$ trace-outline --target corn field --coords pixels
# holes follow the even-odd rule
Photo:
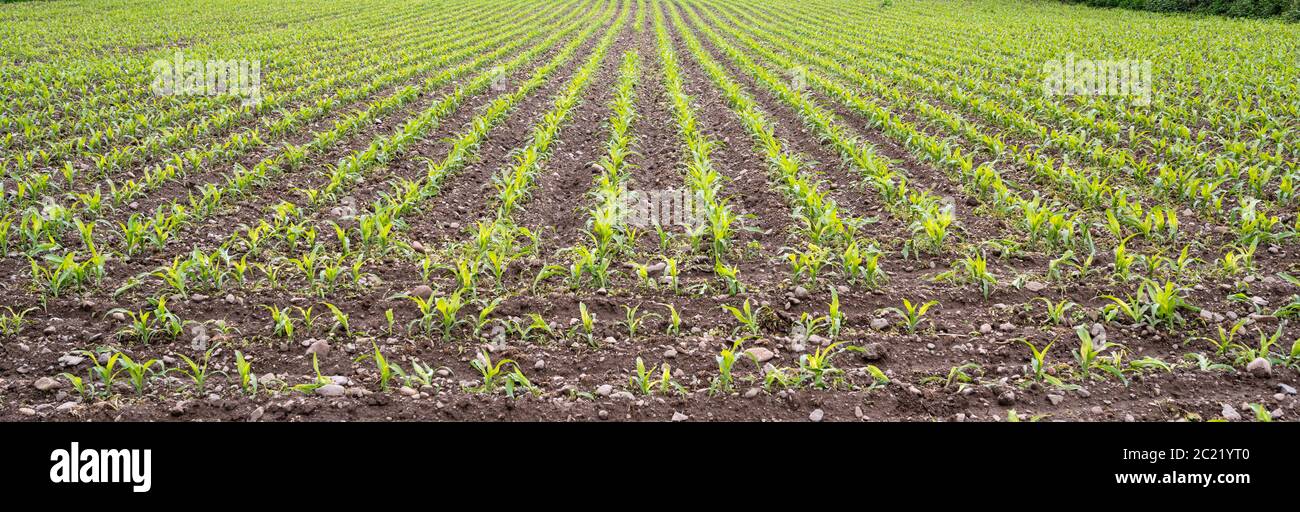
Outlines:
[[[1300,189],[1300,26],[1282,21],[1123,11],[1035,0],[808,0],[531,0],[73,1],[0,4],[0,419],[458,420],[1125,421],[1291,420],[1300,378]]]

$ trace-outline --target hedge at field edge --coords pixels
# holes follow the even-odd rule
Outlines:
[[[1300,21],[1300,0],[1062,0],[1071,3],[1078,3],[1098,7],[1114,7],[1161,12],[1182,12],[1203,13],[1237,17],[1281,17],[1291,21]]]

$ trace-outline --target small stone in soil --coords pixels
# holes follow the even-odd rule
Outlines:
[[[1229,404],[1223,404],[1221,412],[1221,416],[1225,419],[1229,421],[1238,421],[1242,419],[1241,415],[1240,415],[1236,409]]]
[[[1251,361],[1247,366],[1247,371],[1252,375],[1259,378],[1266,378],[1272,375],[1271,362],[1264,358],[1260,357]]]
[[[872,362],[882,360],[887,356],[886,350],[880,343],[871,343],[866,345],[861,353],[862,358],[867,361]]]
[[[823,420],[824,414],[823,410],[819,408],[812,411],[809,417],[810,420],[814,422],[819,422]]]
[[[306,350],[305,355],[310,356],[314,354],[318,356],[318,358],[324,358],[328,356],[331,348],[327,340],[317,340],[312,342],[308,349]]]
[[[36,380],[33,385],[35,388],[41,391],[47,391],[54,389],[58,386],[58,382],[54,379],[49,377],[41,377]]]
[[[745,352],[756,359],[760,363],[764,363],[774,358],[774,353],[769,349],[762,347],[753,347],[746,350]]]

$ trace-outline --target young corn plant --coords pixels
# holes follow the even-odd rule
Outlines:
[[[1196,309],[1186,302],[1183,296],[1184,290],[1171,281],[1167,281],[1162,285],[1149,280],[1144,283],[1139,295],[1144,296],[1147,314],[1153,326],[1163,325],[1169,328],[1183,324],[1184,320],[1181,310]]]
[[[1236,334],[1245,327],[1247,319],[1239,319],[1230,327],[1226,329],[1221,325],[1216,326],[1217,330],[1217,334],[1214,338],[1206,337],[1200,337],[1195,339],[1199,340],[1203,340],[1211,344],[1215,351],[1215,356],[1221,357],[1225,356],[1228,352],[1236,346],[1235,340]]]
[[[946,207],[923,210],[920,217],[911,226],[918,248],[932,254],[942,253],[944,242],[949,238],[951,225],[955,218],[951,207]]]
[[[1253,347],[1242,343],[1235,343],[1232,348],[1235,353],[1235,361],[1238,366],[1245,366],[1255,359],[1260,358],[1274,362],[1281,362],[1281,359],[1275,358],[1272,353],[1272,348],[1279,343],[1285,327],[1285,323],[1281,323],[1271,336],[1262,330],[1258,332],[1259,338],[1258,345]]]
[[[841,254],[840,263],[850,282],[861,284],[869,289],[877,289],[887,281],[887,276],[881,267],[879,261],[882,254],[876,247],[872,246],[865,251],[861,250],[856,240],[847,245]]]
[[[1220,372],[1231,373],[1237,370],[1228,364],[1216,363],[1202,353],[1197,352],[1184,354],[1182,359],[1192,361],[1201,372]]]
[[[462,290],[458,290],[451,295],[446,297],[440,297],[435,300],[434,308],[439,312],[443,339],[445,340],[450,338],[453,329],[465,320],[458,319],[458,314],[464,305],[461,298],[461,294]]]
[[[364,354],[356,358],[353,363],[358,363],[367,359],[373,359],[379,378],[380,389],[385,392],[389,391],[391,382],[395,374],[399,374],[403,371],[396,365],[390,364],[376,343],[372,342],[373,354]]]
[[[998,283],[997,278],[988,269],[987,261],[983,254],[973,254],[965,257],[953,263],[951,270],[936,275],[933,280],[944,280],[958,284],[974,284],[981,292],[986,300]]]
[[[303,383],[294,385],[289,389],[305,394],[310,394],[320,388],[333,382],[330,378],[323,375],[320,370],[319,365],[319,360],[317,354],[312,353],[312,368],[316,376],[312,382]]]
[[[836,289],[832,286],[831,291],[832,299],[828,307],[828,313],[827,317],[829,321],[828,334],[832,340],[837,338],[840,334],[843,328],[845,321],[845,315],[841,308],[838,293]]]
[[[124,353],[118,353],[118,358],[122,367],[122,371],[126,373],[128,381],[136,392],[137,396],[143,396],[145,388],[149,380],[159,375],[160,373],[165,372],[165,366],[159,359],[152,359],[138,363]],[[161,367],[157,370],[151,368],[155,366]]]
[[[258,390],[258,379],[256,375],[252,370],[251,364],[241,351],[235,351],[235,357],[236,367],[238,374],[238,385],[243,392],[251,396],[256,394]]]
[[[595,325],[597,321],[596,317],[591,313],[585,303],[579,303],[580,323],[583,333],[586,338],[588,346],[595,348],[597,345],[594,334]]]
[[[747,354],[740,349],[745,338],[737,339],[729,348],[725,348],[714,358],[717,364],[718,374],[714,378],[709,389],[711,394],[728,394],[734,391],[734,386],[735,380],[733,374],[734,367],[740,356]]]
[[[907,299],[903,299],[903,308],[886,308],[884,312],[892,312],[900,316],[903,320],[909,334],[914,334],[930,308],[938,304],[938,301],[933,300],[918,304],[913,304]]]
[[[754,308],[751,304],[750,300],[747,298],[740,309],[729,305],[721,305],[720,308],[732,314],[740,324],[735,330],[743,328],[748,331],[749,335],[756,336],[760,334],[761,328],[759,320],[759,316],[764,308],[761,306]]]
[[[477,338],[482,337],[483,329],[490,323],[492,314],[501,303],[504,298],[498,297],[482,306],[475,317],[473,335]]]
[[[515,388],[534,393],[536,389],[524,375],[517,364],[512,359],[503,359],[494,363],[487,351],[482,351],[476,358],[471,361],[471,365],[480,375],[482,379],[482,384],[470,390],[483,393],[494,393],[498,389],[503,389],[509,398],[515,398]],[[512,369],[506,372],[507,365]]]
[[[1044,297],[1034,299],[1043,303],[1045,311],[1045,324],[1053,326],[1060,326],[1066,319],[1066,315],[1069,310],[1078,305],[1073,302],[1065,298],[1059,302],[1055,302],[1048,298]]]
[[[1055,342],[1050,342],[1040,350],[1033,344],[1027,340],[1019,340],[1026,345],[1031,350],[1031,368],[1034,379],[1040,381],[1044,380],[1046,369],[1046,359],[1047,353]]]
[[[350,317],[339,309],[338,307],[331,303],[326,302],[322,304],[330,310],[335,322],[329,331],[333,333],[341,330],[345,337],[352,337],[353,333],[349,321]]]
[[[665,363],[661,368],[657,366],[647,369],[645,364],[641,357],[637,357],[635,370],[629,377],[629,388],[638,391],[643,395],[649,396],[657,392],[661,395],[668,395],[670,391],[683,395],[687,393],[684,387],[673,381],[670,366]]]
[[[668,315],[668,324],[665,330],[665,334],[672,336],[681,335],[682,320],[680,314],[673,304],[661,304],[667,309]]]
[[[799,319],[795,324],[793,330],[793,335],[798,337],[801,343],[808,343],[813,336],[820,332],[824,325],[829,323],[829,318],[826,316],[819,316],[806,312],[802,312]]]
[[[0,313],[0,335],[7,337],[15,336],[21,333],[26,323],[26,315],[39,308],[32,307],[20,311],[16,311],[11,307],[5,307],[6,313]]]
[[[833,365],[831,360],[838,352],[838,348],[843,342],[837,342],[825,347],[817,348],[812,354],[802,354],[799,359],[799,370],[812,379],[812,385],[819,389],[827,389],[833,386],[827,381],[828,377],[842,375],[843,371]]]
[[[629,336],[629,340],[635,340],[637,331],[647,318],[658,317],[658,315],[651,313],[647,313],[638,315],[640,305],[630,307],[623,305],[625,312],[625,319],[621,323],[627,328]]]
[[[88,359],[93,365],[89,372],[93,379],[98,381],[102,390],[102,396],[107,397],[112,395],[114,382],[123,370],[117,368],[122,352],[115,352],[108,357],[105,362],[100,361],[97,353],[87,350],[82,352],[82,355]]]
[[[831,254],[829,250],[815,244],[809,243],[804,251],[793,250],[787,253],[786,257],[791,265],[793,282],[805,282],[811,287],[815,288],[818,282],[818,278],[823,268],[829,263]]]
[[[1089,331],[1085,326],[1077,326],[1076,334],[1080,341],[1080,347],[1073,352],[1078,368],[1079,377],[1086,381],[1091,380],[1094,376],[1093,372],[1096,362],[1103,352],[1111,348],[1111,345],[1102,340],[1096,343]],[[1110,372],[1118,373],[1122,379],[1123,377],[1119,370],[1111,368]]]
[[[209,367],[212,356],[216,350],[220,347],[221,343],[215,343],[205,351],[200,363],[183,354],[176,354],[186,365],[182,367],[179,367],[179,371],[184,375],[190,379],[195,389],[196,393],[201,394],[205,393],[207,382],[210,376]]]
[[[288,340],[293,338],[295,327],[294,321],[288,309],[281,309],[275,305],[263,305],[262,307],[266,309],[270,312],[273,323],[273,333]]]
[[[426,299],[422,297],[414,295],[404,295],[407,299],[411,301],[416,305],[419,316],[408,324],[408,332],[413,332],[418,328],[419,331],[427,335],[432,333],[437,329],[438,321],[434,307],[435,301]]]
[[[1263,422],[1272,422],[1273,419],[1272,415],[1264,405],[1257,403],[1250,403],[1249,406],[1255,414],[1256,421]]]
[[[85,382],[81,377],[70,373],[65,372],[60,374],[63,378],[67,380],[83,401],[90,399],[94,392],[93,385],[94,384]]]
[[[744,292],[745,288],[739,279],[739,270],[736,266],[725,264],[720,260],[716,260],[714,269],[716,274],[723,282],[728,294],[733,296]]]
[[[122,308],[116,308],[109,311],[109,315],[121,314],[128,318],[129,323],[114,334],[120,339],[133,339],[141,344],[148,345],[159,331],[154,321],[152,311],[132,311]]]

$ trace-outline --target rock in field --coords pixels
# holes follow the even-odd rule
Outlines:
[[[40,377],[32,384],[35,388],[41,391],[49,391],[58,387],[58,382],[54,379],[50,377]]]
[[[327,340],[316,340],[310,345],[305,354],[308,356],[315,354],[320,358],[325,358],[330,354],[331,347]]]
[[[1234,407],[1228,404],[1223,404],[1221,414],[1223,418],[1229,421],[1238,421],[1242,419],[1241,415],[1238,412]]]
[[[1272,375],[1271,363],[1266,359],[1261,357],[1255,359],[1248,364],[1246,368],[1249,373],[1254,376],[1260,378],[1266,378]]]
[[[774,353],[769,349],[762,347],[752,347],[745,351],[748,355],[755,358],[760,363],[764,363],[774,358]]]

